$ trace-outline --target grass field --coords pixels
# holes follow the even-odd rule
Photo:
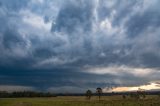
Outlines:
[[[0,106],[160,106],[160,98],[159,98],[156,96],[147,96],[146,99],[140,100],[136,100],[128,98],[124,100],[121,96],[105,96],[101,98],[101,102],[100,100],[99,102],[97,97],[92,97],[91,100],[86,100],[86,98],[82,96],[81,97],[77,97],[65,96],[67,97],[63,97],[47,98],[1,98],[0,101]]]

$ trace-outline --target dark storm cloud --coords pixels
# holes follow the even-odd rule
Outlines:
[[[65,86],[72,86],[86,88],[86,86],[91,86],[89,87],[93,88],[97,86],[102,86],[102,84],[105,88],[105,85],[109,84],[116,85],[116,83],[112,83],[104,81],[102,80],[107,76],[109,77],[107,78],[112,78],[112,76],[108,75],[103,76],[99,76],[92,74],[84,74],[77,72],[74,71],[70,69],[71,70],[64,69],[66,70],[62,69],[46,70],[38,70],[16,69],[12,69],[12,73],[11,74],[10,69],[6,68],[3,68],[3,71],[1,71],[0,80],[1,78],[1,85],[12,85],[17,84],[23,86],[31,86],[36,88],[40,90],[44,90],[44,91],[51,87],[61,87],[62,85]],[[100,83],[98,79],[101,78],[102,82]],[[97,76],[97,79],[93,78],[93,76]],[[82,78],[83,76],[83,80]],[[22,80],[19,80],[20,79]]]
[[[102,75],[92,74],[87,73],[75,72],[74,70],[68,69],[63,69],[45,70],[37,70],[19,69],[14,69],[13,68],[11,73],[10,71],[11,69],[5,68],[4,67],[2,72],[1,70],[0,80],[1,78],[1,85],[13,85],[15,84],[23,86],[33,86],[31,87],[38,89],[36,90],[41,90],[45,91],[50,88],[56,88],[66,86],[83,88],[83,93],[87,87],[88,88],[94,89],[98,86],[103,87],[114,87],[121,86],[118,81],[115,80],[117,79],[113,79],[116,77],[122,81],[124,81],[126,86],[130,85],[133,86],[130,83],[131,80],[135,80],[134,85],[145,84],[147,84],[148,83],[144,81],[143,82],[144,78],[132,77],[130,77],[130,74],[120,75],[119,77],[111,74],[106,74]],[[148,81],[150,80],[146,79],[144,80]],[[128,81],[125,80],[128,79]],[[20,79],[22,80],[19,80]]]
[[[22,37],[21,39],[21,35],[18,34],[20,33],[15,32],[14,28],[13,30],[11,29],[6,29],[6,30],[4,33],[2,42],[3,41],[2,43],[6,49],[8,49],[17,45],[19,45],[23,46],[25,42]]]
[[[55,22],[56,24],[52,26],[52,30],[55,31],[65,31],[69,33],[75,32],[76,30],[83,29],[85,31],[90,31],[92,28],[92,21],[94,17],[93,14],[93,4],[91,0],[86,1],[80,0],[81,1],[76,1],[72,2],[72,0],[68,0],[68,2],[64,3],[64,6],[60,9],[59,13]]]
[[[132,16],[127,23],[126,27],[127,26],[128,26],[127,31],[128,35],[131,37],[138,36],[138,34],[144,31],[145,29],[146,31],[148,27],[154,27],[156,28],[160,26],[160,22],[159,20],[160,16],[160,12],[159,11],[149,10],[146,12],[142,14],[144,15],[139,15],[141,14],[133,16]]]
[[[18,0],[13,0],[15,1],[9,0],[1,0],[0,2],[0,6],[3,7],[3,6],[9,10],[12,11],[17,11],[22,8],[25,7],[26,7],[27,3],[31,0],[20,0],[22,1]]]
[[[40,90],[50,90],[56,91],[58,86],[64,89],[75,89],[80,88],[79,91],[89,88],[95,89],[98,86],[102,87],[111,86],[129,86],[145,84],[151,81],[158,80],[160,56],[159,53],[160,49],[159,30],[160,20],[159,22],[160,15],[159,11],[158,0],[144,0],[140,1],[136,0],[131,1],[125,0],[120,1],[116,0],[78,0],[69,0],[65,1],[59,0],[17,0],[13,1],[9,0],[0,0],[0,52],[1,50],[0,59],[0,78],[1,80],[0,85],[16,85],[34,87]],[[116,73],[108,73],[109,67],[115,67],[112,71]],[[142,70],[144,76],[139,76],[139,74]],[[94,71],[99,67],[99,70]],[[124,66],[126,68],[120,68]]]

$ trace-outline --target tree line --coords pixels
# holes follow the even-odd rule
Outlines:
[[[48,93],[40,92],[29,91],[17,92],[12,92],[10,93],[5,91],[1,91],[0,94],[0,98],[13,98],[26,97],[56,97],[56,95],[52,93],[46,92]]]
[[[154,92],[147,92],[144,90],[139,88],[138,90],[134,92],[130,92],[116,93],[112,92],[110,95],[110,96],[117,95],[122,95],[123,100],[124,99],[128,98],[139,99],[145,99],[146,97],[146,95],[158,95],[156,96],[160,97],[160,91]],[[98,96],[100,102],[101,96],[105,96],[107,94],[103,94],[102,89],[101,88],[97,88],[96,91],[96,96]],[[87,90],[86,93],[86,97],[89,101],[91,98],[94,94],[94,92],[93,94],[91,90]]]
[[[41,92],[29,91],[13,92],[0,91],[0,98],[13,98],[28,97],[50,97],[65,96],[86,96],[87,99],[90,100],[92,96],[97,96],[99,100],[100,100],[102,96],[106,96],[121,95],[123,99],[130,98],[139,99],[143,99],[147,96],[145,95],[158,95],[160,98],[160,91],[152,92],[147,92],[139,90],[136,92],[132,92],[128,93],[130,92],[117,93],[111,92],[113,93],[103,93],[103,90],[101,88],[97,88],[95,93],[91,93],[93,92],[91,90],[87,90],[86,93],[78,93],[80,94],[74,93],[66,93],[68,94],[63,93],[59,93]]]

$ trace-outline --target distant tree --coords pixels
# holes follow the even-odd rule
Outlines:
[[[123,99],[126,99],[126,95],[124,93],[122,96]]]
[[[97,93],[99,97],[99,102],[102,94],[102,89],[101,88],[97,88],[96,90],[96,94]]]
[[[130,94],[130,97],[134,99],[139,99],[140,98],[138,93],[136,92],[134,92]]]
[[[137,92],[137,95],[140,97],[138,98],[144,99],[146,97],[146,93],[144,89],[139,88]]]
[[[91,90],[87,90],[86,93],[87,100],[88,98],[90,100],[92,95],[92,91]]]

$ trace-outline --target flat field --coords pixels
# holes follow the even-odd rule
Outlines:
[[[87,100],[86,97],[82,96],[68,96],[47,98],[0,98],[0,106],[160,106],[160,97],[156,96],[152,95],[154,96],[148,96],[144,99],[138,100],[129,98],[123,99],[122,96],[103,96],[99,102],[98,97],[92,97],[91,100]]]

